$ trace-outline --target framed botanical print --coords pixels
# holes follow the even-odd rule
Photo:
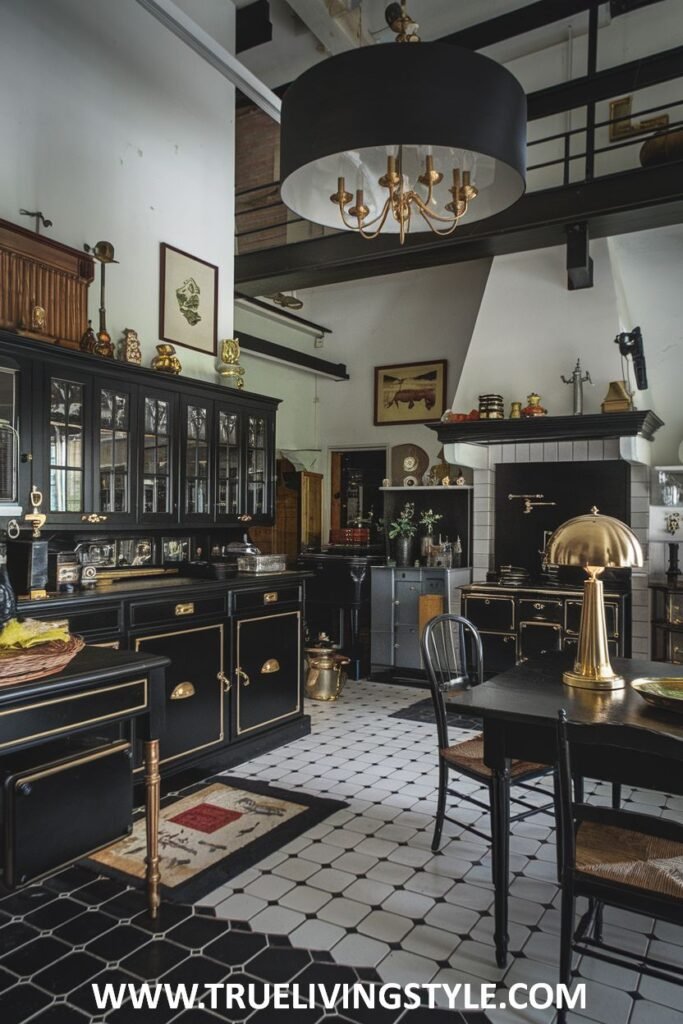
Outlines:
[[[440,420],[446,406],[447,360],[436,360],[431,362],[399,364],[375,367],[374,408],[374,425],[388,425],[434,422]]]
[[[160,244],[160,313],[159,336],[161,340],[216,355],[217,344],[218,267],[165,243]]]

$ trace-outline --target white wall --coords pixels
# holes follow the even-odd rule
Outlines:
[[[33,226],[18,214],[19,208],[40,209],[55,223],[48,235],[77,248],[104,238],[114,244],[119,263],[107,273],[107,327],[115,340],[125,326],[137,329],[142,340],[144,362],[148,365],[158,341],[159,242],[165,241],[219,266],[218,338],[233,335],[233,162],[234,88],[132,0],[0,0],[0,64],[4,86],[0,91],[0,217]],[[228,0],[181,0],[185,10],[225,45],[233,44],[234,8]],[[186,375],[213,377],[213,357],[178,348]],[[98,283],[90,289],[90,314],[97,327]]]
[[[303,315],[332,329],[319,355],[334,362],[344,362],[350,375],[348,382],[319,381],[321,437],[323,447],[359,444],[395,445],[406,442],[420,444],[434,459],[439,448],[435,433],[423,425],[373,426],[374,366],[432,359],[448,359],[448,396],[456,385],[472,334],[490,265],[489,259],[454,265],[415,271],[301,291],[297,294],[305,301]]]

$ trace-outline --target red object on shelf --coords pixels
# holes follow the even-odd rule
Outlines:
[[[351,545],[355,545],[368,544],[370,540],[370,530],[367,528],[336,528],[330,530],[330,544]]]

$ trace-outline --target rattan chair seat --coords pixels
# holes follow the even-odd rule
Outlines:
[[[576,871],[606,880],[683,900],[683,842],[665,839],[625,828],[585,820],[578,825],[576,836]]]
[[[484,762],[484,752],[483,735],[479,734],[471,738],[441,749],[441,756],[451,765],[488,781],[492,778],[492,771]],[[548,771],[548,766],[514,759],[511,763],[510,773],[512,778],[517,779],[526,775],[532,776]]]

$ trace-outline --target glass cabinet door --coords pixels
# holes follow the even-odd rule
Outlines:
[[[209,445],[209,411],[207,406],[187,401],[184,410],[185,421],[184,428],[183,474],[184,488],[183,513],[188,516],[205,516],[209,514],[209,478],[210,468]]]
[[[248,415],[247,420],[246,469],[247,475],[246,512],[253,517],[261,517],[268,514],[268,443],[268,422],[265,417]]]
[[[131,396],[124,390],[101,387],[99,391],[99,431],[96,439],[98,459],[96,506],[100,512],[108,515],[127,514],[132,511],[130,442],[131,436]]]
[[[237,517],[241,510],[242,468],[241,451],[241,428],[242,420],[239,413],[220,408],[217,410],[216,431],[217,467],[217,482],[216,512],[217,518]]]
[[[143,517],[173,515],[172,441],[173,436],[172,409],[171,400],[147,394],[144,398],[143,415],[143,456],[141,498],[141,512]]]
[[[49,381],[49,510],[55,513],[82,513],[85,509],[85,466],[84,421],[85,384],[52,376]]]

